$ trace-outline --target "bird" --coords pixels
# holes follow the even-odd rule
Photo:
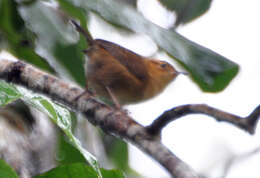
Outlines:
[[[162,92],[170,82],[171,82],[182,72],[178,72],[172,65],[165,61],[144,57],[115,43],[100,39],[93,39],[90,34],[81,27],[75,20],[71,20],[77,31],[85,37],[89,47],[83,51],[87,57],[84,67],[86,76],[86,91],[93,90],[96,95],[112,100],[116,108],[121,108],[121,106],[131,104],[142,102],[152,98],[156,96]]]

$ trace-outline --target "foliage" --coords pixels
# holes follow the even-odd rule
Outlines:
[[[170,10],[171,10],[175,11],[177,18],[176,17],[175,27],[176,27],[180,24],[184,24],[189,22],[200,16],[206,12],[209,8],[212,1],[213,0],[159,0],[164,6]]]
[[[40,56],[35,50],[36,50],[35,45],[35,37],[32,31],[31,31],[26,27],[25,22],[20,15],[18,11],[18,5],[15,1],[11,0],[0,0],[0,34],[2,34],[2,38],[3,38],[0,42],[1,43],[5,43],[6,49],[11,53],[20,59],[24,60],[37,66],[42,69],[46,70],[50,72],[54,72],[53,70],[43,57]]]
[[[4,161],[0,159],[0,178],[18,178],[18,177],[15,171]]]
[[[126,3],[114,0],[30,0],[0,0],[0,51],[4,49],[18,58],[34,65],[39,68],[62,77],[72,79],[83,87],[85,82],[83,66],[84,58],[82,50],[87,48],[87,44],[82,36],[77,34],[69,22],[70,18],[77,19],[86,31],[89,20],[89,13],[96,13],[106,21],[122,29],[130,30],[135,33],[147,34],[155,41],[157,45],[185,68],[189,72],[192,79],[203,91],[210,92],[218,92],[224,89],[235,76],[238,71],[238,65],[226,58],[206,48],[187,39],[171,29],[164,29],[152,23],[143,17],[135,8],[135,4],[130,6]],[[52,120],[65,133],[66,139],[61,133],[59,143],[59,157],[67,156],[59,161],[60,165],[69,164],[71,165],[60,167],[40,176],[50,176],[63,174],[57,177],[67,177],[63,173],[64,171],[69,176],[71,171],[82,170],[82,174],[88,173],[97,175],[96,172],[105,177],[114,171],[107,171],[107,175],[102,169],[100,174],[96,159],[86,150],[82,148],[81,144],[72,133],[71,124],[71,115],[64,107],[54,103],[45,97],[33,94],[21,88],[17,89],[15,87],[4,82],[0,82],[0,105],[2,106],[20,98],[24,100],[28,104],[40,110],[48,115]],[[163,5],[177,14],[177,19],[175,25],[187,23],[206,12],[211,4],[211,0],[159,0]],[[116,167],[124,171],[129,171],[127,144],[112,137],[107,142],[103,138],[103,143],[106,148],[107,157],[113,162]],[[82,164],[73,164],[85,162],[85,158],[94,170]],[[120,178],[124,176],[120,173],[116,172]],[[73,147],[67,143],[72,143]]]
[[[95,1],[91,0],[60,0],[56,2],[60,4],[60,9],[56,9],[37,0],[29,5],[20,5],[13,1],[5,0],[0,0],[1,4],[0,9],[12,9],[12,11],[5,10],[0,12],[4,13],[0,19],[0,30],[4,35],[5,43],[8,44],[6,49],[21,59],[31,62],[34,56],[27,55],[22,57],[16,54],[17,49],[12,46],[14,42],[18,47],[22,39],[33,43],[32,48],[35,54],[39,55],[47,60],[49,64],[56,65],[60,67],[52,66],[58,69],[61,67],[67,71],[79,84],[84,85],[83,57],[81,50],[87,47],[82,36],[78,42],[71,25],[68,21],[71,17],[79,19],[83,27],[86,28],[86,23],[88,19],[84,12],[88,13],[90,9],[98,14],[107,21],[117,25],[131,30],[138,33],[144,33],[148,35],[164,50],[177,61],[187,70],[194,81],[199,85],[202,90],[209,92],[217,92],[223,90],[238,72],[238,65],[222,56],[189,40],[172,30],[163,29],[155,25],[147,20],[132,7],[125,5],[127,4],[111,0],[104,1],[100,0]],[[195,6],[198,11],[203,11],[199,7],[209,6],[210,1],[203,1]],[[171,7],[174,5],[181,8],[189,4],[187,0],[185,4],[180,4],[181,1],[172,1],[178,4],[172,4]],[[20,29],[34,35],[28,35],[26,37],[20,37]],[[41,63],[39,63],[40,59],[32,63],[41,68],[47,68]],[[196,15],[185,14],[187,19],[194,19]],[[65,76],[69,75],[60,70],[56,70],[60,75]],[[17,22],[10,20],[14,16]],[[14,25],[12,24],[20,24],[19,28]],[[8,39],[13,35],[14,40]],[[169,7],[169,3],[165,3]]]
[[[73,164],[67,165],[63,165],[53,169],[41,175],[33,177],[36,178],[55,178],[59,177],[66,178],[81,178],[85,177],[90,178],[97,178],[97,176],[94,169],[82,163],[75,163]],[[124,178],[124,177],[123,173],[117,170],[109,170],[101,169],[101,171],[103,178]]]
[[[145,19],[142,15],[132,8],[113,0],[108,0],[104,1],[100,0],[95,1],[87,0],[78,0],[78,2],[81,6],[96,12],[102,17],[111,23],[119,25],[138,33],[143,33],[148,35],[164,50],[171,56],[181,64],[190,74],[192,78],[199,86],[203,90],[209,92],[217,92],[223,90],[238,72],[238,65],[224,57],[212,51],[187,39],[176,32],[172,30],[167,30],[160,27],[152,23]]]
[[[72,128],[70,112],[65,108],[59,105],[54,103],[45,97],[31,93],[23,88],[17,89],[12,85],[6,83],[2,81],[0,81],[0,86],[6,86],[0,88],[0,96],[5,96],[4,98],[0,97],[0,99],[2,106],[8,104],[8,102],[12,99],[14,95],[20,97],[16,97],[16,99],[21,99],[26,103],[31,106],[39,110],[48,115],[51,119],[67,136],[72,145],[74,145],[80,152],[88,162],[95,170],[99,176],[100,177],[102,176],[101,175],[97,161],[95,157],[91,155],[88,151],[84,149],[79,141],[72,133],[71,126]],[[11,99],[9,99],[9,94],[5,91],[12,91],[11,96],[10,94]]]

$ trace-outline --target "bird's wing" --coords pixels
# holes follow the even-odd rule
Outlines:
[[[147,81],[148,75],[144,61],[142,56],[139,55],[123,47],[111,42],[99,39],[95,40],[95,42],[101,47],[105,49],[108,52],[117,60],[124,66],[128,69],[128,71],[142,81]]]

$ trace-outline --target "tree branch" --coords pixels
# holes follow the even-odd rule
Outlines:
[[[124,113],[100,102],[94,98],[91,94],[87,94],[81,97],[77,100],[74,99],[81,94],[84,90],[79,87],[63,81],[51,75],[41,71],[35,68],[30,65],[20,61],[16,62],[5,60],[0,60],[0,78],[13,83],[21,85],[29,89],[39,93],[42,93],[55,100],[64,104],[73,110],[83,113],[92,124],[100,127],[105,132],[121,138],[132,143],[157,161],[175,178],[198,178],[195,172],[185,163],[181,160],[162,144],[160,138],[149,133],[146,128],[142,126]]]
[[[195,104],[193,105],[189,104],[191,105],[186,105],[178,106],[165,112],[155,120],[154,121],[151,125],[147,127],[148,132],[151,134],[156,135],[160,134],[160,133],[165,126],[171,122],[179,118],[189,114],[204,114],[210,116],[214,118],[218,121],[224,121],[232,124],[250,133],[250,134],[254,134],[255,132],[256,126],[259,119],[260,113],[260,105],[248,116],[243,118],[220,110],[206,105],[204,104]]]

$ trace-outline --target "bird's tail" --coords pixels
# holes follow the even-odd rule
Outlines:
[[[93,44],[94,40],[91,35],[78,24],[75,20],[71,19],[70,21],[71,21],[74,26],[75,26],[77,31],[82,34],[83,34],[87,41],[88,45],[92,46],[91,45]]]

